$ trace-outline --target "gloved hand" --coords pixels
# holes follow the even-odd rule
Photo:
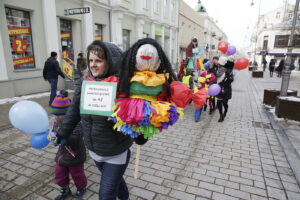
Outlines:
[[[135,143],[139,145],[144,145],[148,140],[149,139],[145,139],[143,135],[139,135],[138,137],[134,139]]]
[[[56,135],[56,139],[54,143],[57,145],[66,145],[67,141],[66,138],[61,137],[60,135]]]

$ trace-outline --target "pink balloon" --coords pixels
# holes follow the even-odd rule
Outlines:
[[[236,47],[234,46],[229,46],[227,50],[226,55],[228,56],[232,55],[236,53]]]

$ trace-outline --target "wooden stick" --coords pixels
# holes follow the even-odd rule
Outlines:
[[[140,151],[141,145],[137,145],[136,154],[135,164],[134,177],[136,180],[138,177],[139,164],[140,158]]]

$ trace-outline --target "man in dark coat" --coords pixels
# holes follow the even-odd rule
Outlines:
[[[60,68],[59,64],[57,60],[57,53],[55,52],[51,52],[51,56],[46,60],[43,71],[43,76],[45,81],[48,81],[51,87],[51,91],[50,95],[49,106],[51,106],[51,104],[56,95],[57,88],[58,76],[59,75],[63,78],[65,78],[65,76],[62,72]]]

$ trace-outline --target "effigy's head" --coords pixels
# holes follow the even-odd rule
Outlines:
[[[149,71],[156,72],[160,65],[161,61],[159,57],[157,49],[152,45],[150,44],[144,44],[139,47],[139,48],[136,55],[136,66],[137,71]]]

